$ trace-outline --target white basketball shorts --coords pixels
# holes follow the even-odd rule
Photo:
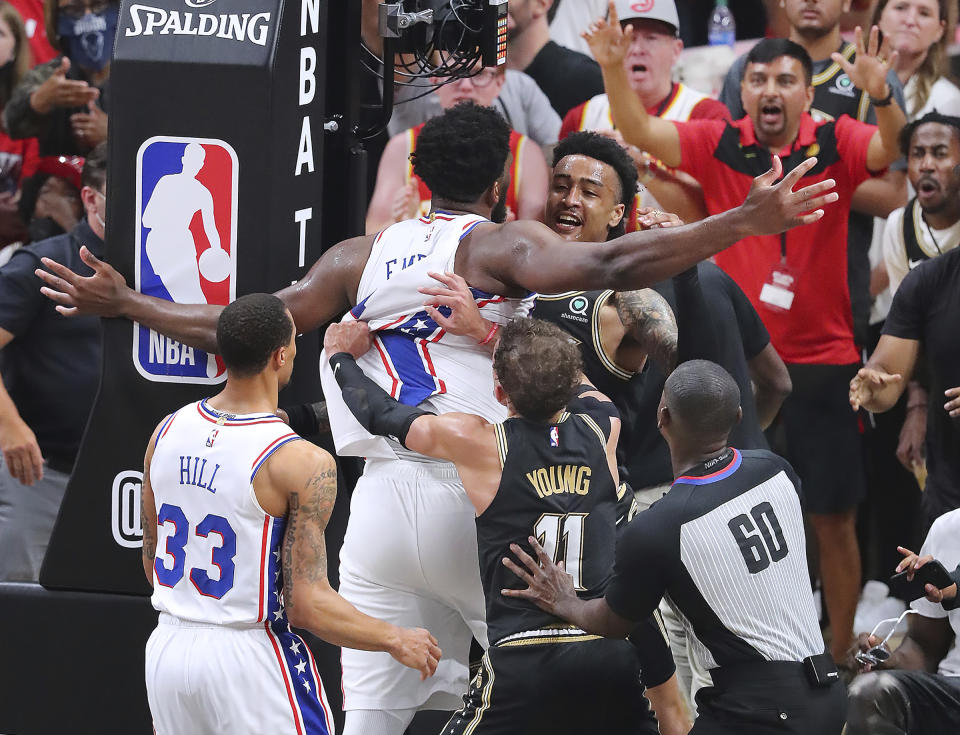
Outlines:
[[[157,626],[146,645],[146,687],[156,735],[221,735],[226,732],[235,735],[334,735],[334,724],[312,655],[302,638],[286,630],[281,632],[264,625],[243,628],[191,623],[161,612]]]
[[[443,654],[435,675],[421,682],[419,672],[399,664],[387,653],[342,649],[344,709],[457,709],[468,686],[468,665],[471,636],[487,647],[484,597],[480,580],[474,511],[453,465],[402,460],[369,460],[352,496],[350,517],[340,557],[340,593],[361,611],[399,626],[427,628],[438,640]]]

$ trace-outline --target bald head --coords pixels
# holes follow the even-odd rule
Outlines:
[[[724,441],[740,418],[740,390],[732,376],[718,364],[704,360],[693,360],[682,363],[669,377],[664,386],[664,401],[676,430],[689,443]]]

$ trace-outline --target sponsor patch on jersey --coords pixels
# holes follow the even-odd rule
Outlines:
[[[135,278],[137,290],[145,294],[177,303],[226,305],[235,299],[238,159],[234,149],[222,140],[157,136],[144,141],[138,152],[136,174]],[[215,384],[225,380],[226,374],[222,361],[215,356],[185,345],[134,322],[133,359],[137,371],[148,380],[156,382]]]
[[[856,93],[856,88],[846,73],[841,73],[835,78],[831,87],[829,87],[829,91],[835,94],[839,94],[848,97],[854,97]]]
[[[559,447],[559,432],[557,426],[551,426],[549,431],[550,445],[552,447]]]

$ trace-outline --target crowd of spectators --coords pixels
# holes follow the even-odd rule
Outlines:
[[[919,548],[951,569],[960,559],[960,428],[960,342],[960,91],[949,76],[947,49],[955,34],[956,0],[730,0],[740,37],[769,36],[732,64],[718,99],[684,84],[676,69],[685,44],[703,43],[712,2],[662,0],[510,0],[507,67],[481,69],[428,95],[414,86],[398,87],[388,142],[380,161],[367,219],[367,233],[429,212],[431,193],[408,163],[423,122],[466,99],[498,110],[512,128],[509,184],[498,208],[502,219],[540,219],[554,183],[547,163],[557,142],[578,131],[596,131],[624,146],[640,182],[625,224],[630,232],[649,208],[667,210],[690,222],[736,206],[776,154],[787,172],[812,155],[820,163],[802,182],[835,178],[840,197],[820,221],[779,236],[747,238],[701,267],[701,284],[731,317],[723,320],[739,369],[757,428],[751,444],[771,447],[790,461],[801,479],[813,546],[811,583],[821,591],[831,655],[854,676],[861,667],[848,651],[876,645],[853,625],[863,582],[888,579],[908,548]],[[49,424],[40,377],[73,394],[94,395],[77,381],[96,376],[99,334],[80,319],[65,327],[40,295],[33,267],[43,253],[80,270],[79,245],[102,249],[110,57],[120,3],[110,0],[0,0],[0,369],[0,580],[34,580],[90,407],[69,401],[72,421]],[[960,712],[958,653],[950,636],[960,632],[960,614],[929,600],[919,601],[901,650],[878,667],[925,671],[940,678],[866,676],[856,685],[852,727],[870,733],[880,720],[904,732]],[[68,339],[85,345],[90,375],[54,378],[24,370],[26,350],[56,373],[52,346]],[[630,473],[635,489],[663,486],[670,478],[644,477],[642,469]]]

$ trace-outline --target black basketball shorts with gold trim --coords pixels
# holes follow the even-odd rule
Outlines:
[[[643,694],[639,666],[633,646],[625,640],[605,639],[569,629],[550,629],[510,635],[487,650],[464,698],[464,706],[451,717],[443,731],[443,735],[518,735],[603,733],[607,735],[658,735],[657,723]]]

